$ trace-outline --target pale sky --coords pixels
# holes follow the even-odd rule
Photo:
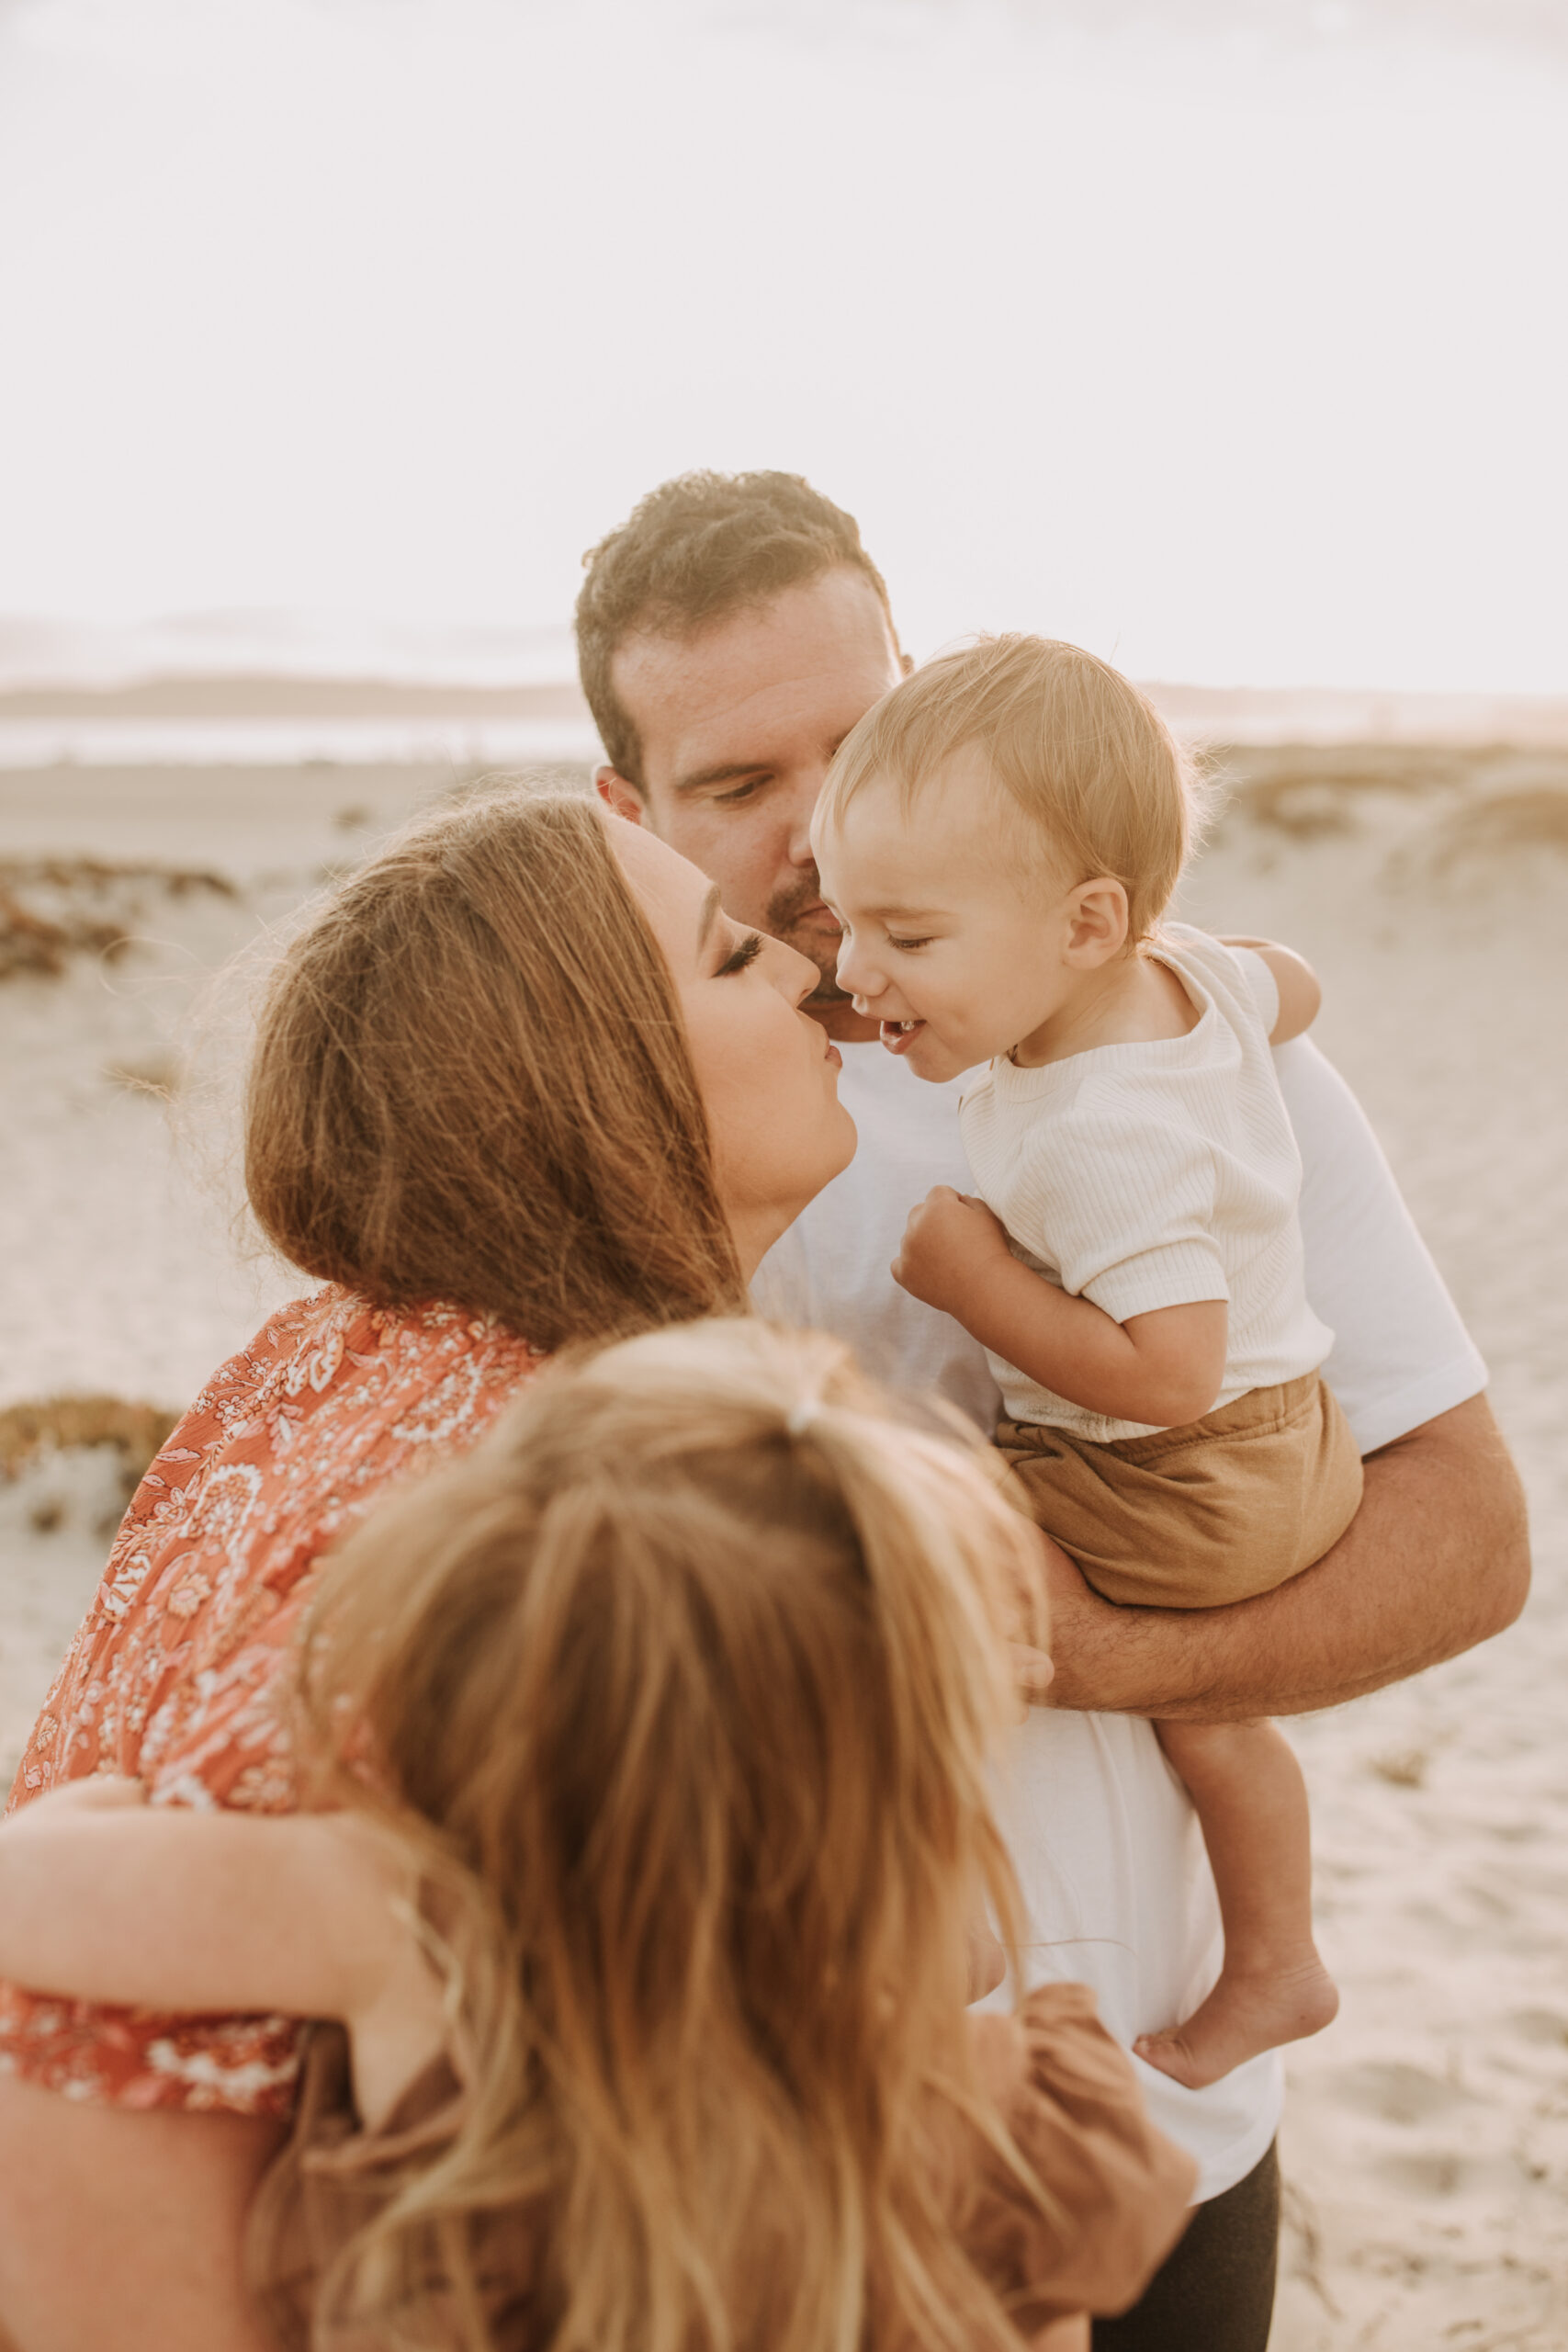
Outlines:
[[[567,618],[584,548],[660,479],[695,464],[799,469],[858,515],[918,652],[979,627],[1029,627],[1084,642],[1145,679],[1568,692],[1568,8],[1551,0],[0,0],[0,613],[121,619],[242,607],[524,628]]]

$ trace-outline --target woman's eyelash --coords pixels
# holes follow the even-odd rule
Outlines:
[[[741,971],[753,962],[761,952],[763,943],[761,933],[751,933],[735,947],[717,969],[716,977],[724,977]]]

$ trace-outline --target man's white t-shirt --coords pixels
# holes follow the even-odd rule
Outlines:
[[[1034,1708],[1011,1739],[1000,1812],[1029,1912],[1029,1983],[1077,1979],[1093,1987],[1107,2028],[1124,2044],[1189,2016],[1217,1976],[1222,1938],[1213,1885],[1194,1811],[1145,1720]],[[1323,1368],[1366,1454],[1481,1391],[1486,1372],[1408,1215],[1380,1148],[1348,1088],[1307,1038],[1276,1049],[1275,1065],[1304,1164],[1300,1208],[1310,1305],[1336,1336]],[[971,1190],[955,1115],[964,1080],[927,1086],[875,1044],[843,1046],[840,1092],[860,1132],[857,1156],[764,1259],[752,1289],[757,1309],[773,1320],[829,1329],[852,1344],[868,1371],[904,1394],[942,1393],[990,1433],[1000,1402],[983,1351],[953,1320],[899,1291],[889,1272],[909,1211],[936,1183]],[[1134,2061],[1153,2119],[1199,2161],[1199,2199],[1212,2199],[1242,2179],[1264,2155],[1279,2126],[1283,2076],[1278,2054],[1268,2052],[1199,2092]]]

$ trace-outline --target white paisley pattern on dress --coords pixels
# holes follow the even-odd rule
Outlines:
[[[292,1645],[325,1551],[397,1483],[473,1445],[544,1358],[493,1318],[442,1303],[389,1311],[333,1285],[282,1309],[205,1387],[146,1474],[122,1521],[96,1594],[41,1710],[12,1789],[12,1810],[57,1784],[101,1770],[141,1778],[153,1802],[282,1812],[296,1803],[296,1776],[282,1706]],[[178,2018],[50,1997],[0,1984],[0,2068],[75,2098],[140,2108],[221,2109],[249,2114],[287,2115],[292,2103],[302,2027],[288,2018]]]

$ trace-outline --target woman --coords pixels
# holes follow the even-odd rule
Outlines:
[[[281,1312],[204,1390],[134,1498],[99,1589],[26,1750],[13,1802],[103,1767],[135,1775],[159,1798],[288,1811],[295,1793],[279,1677],[324,1548],[392,1484],[471,1445],[545,1353],[563,1343],[739,1307],[757,1260],[853,1152],[853,1126],[836,1100],[837,1053],[798,1007],[818,978],[805,957],[728,922],[702,876],[646,832],[604,818],[588,800],[505,793],[427,820],[394,842],[321,910],[283,960],[265,1005],[246,1095],[246,1182],[259,1224],[285,1257],[327,1287]],[[25,2352],[112,2342],[122,2352],[251,2352],[261,2345],[240,2289],[238,2221],[292,2101],[299,2030],[285,2018],[176,2021],[40,2000],[8,1989],[0,2018],[0,2311]]]

